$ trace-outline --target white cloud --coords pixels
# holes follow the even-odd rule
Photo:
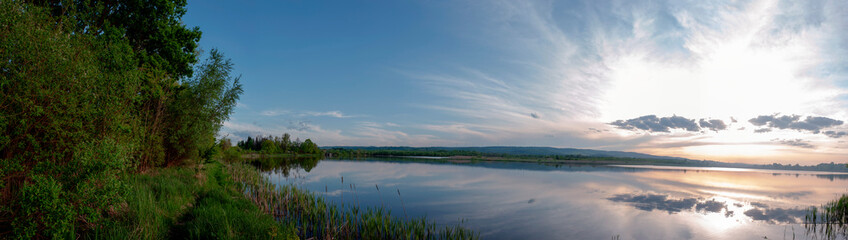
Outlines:
[[[353,116],[346,115],[339,111],[316,112],[313,112],[309,111],[311,112],[306,112],[300,115],[303,116],[308,116],[319,117],[324,116],[338,118],[349,118]]]
[[[278,116],[287,115],[302,117],[322,117],[345,118],[350,118],[354,116],[344,114],[340,111],[329,111],[323,112],[315,111],[293,112],[289,110],[279,109],[270,109],[260,112],[259,115],[270,117],[274,117]]]
[[[270,110],[262,111],[259,115],[271,117],[283,115],[290,113],[290,111],[286,110],[274,109],[276,110]]]

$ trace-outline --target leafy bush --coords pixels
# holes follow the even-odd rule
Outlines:
[[[42,175],[32,176],[32,181],[23,186],[19,202],[19,214],[24,216],[14,219],[12,224],[17,238],[22,239],[42,238],[46,237],[53,238],[57,238],[61,237],[70,238],[73,234],[74,226],[73,222],[74,218],[74,213],[72,208],[63,198],[65,194],[62,189],[62,185],[51,177]]]
[[[27,239],[34,238],[52,238],[73,236],[74,230],[85,230],[103,227],[106,220],[105,216],[115,215],[120,211],[124,198],[126,187],[119,177],[127,167],[127,149],[109,138],[101,141],[85,143],[76,150],[72,161],[62,168],[52,168],[51,171],[61,171],[60,181],[47,174],[35,174],[31,176],[31,180],[25,183],[21,190],[20,196],[11,211],[19,216],[12,221],[16,237]]]
[[[222,159],[227,162],[235,162],[240,160],[241,156],[241,149],[237,147],[231,147],[222,151]]]
[[[3,96],[0,100],[0,174],[2,186],[0,233],[10,228],[17,238],[51,238],[72,236],[75,230],[84,230],[100,226],[103,213],[116,210],[116,204],[122,200],[122,185],[118,176],[131,164],[128,159],[129,145],[127,127],[132,118],[130,111],[139,80],[138,71],[115,66],[133,63],[131,48],[125,43],[97,39],[91,36],[67,34],[66,30],[70,27],[63,16],[51,16],[41,8],[13,1],[1,1],[0,6],[0,84]],[[125,140],[120,145],[118,139]]]

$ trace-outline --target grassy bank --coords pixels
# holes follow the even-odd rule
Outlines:
[[[127,202],[124,210],[116,214],[115,221],[104,227],[91,232],[86,238],[95,239],[208,239],[212,238],[227,239],[296,239],[293,228],[279,222],[269,215],[264,213],[237,191],[236,185],[226,173],[221,163],[213,162],[200,165],[156,169],[144,174],[129,175],[126,180],[128,187]]]

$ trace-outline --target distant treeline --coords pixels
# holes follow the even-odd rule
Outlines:
[[[760,169],[783,170],[819,171],[842,172],[848,172],[848,164],[844,163],[821,163],[816,165],[784,164],[777,163],[767,164],[756,164],[734,163],[730,163],[714,161],[704,161],[690,160],[691,162],[709,167],[726,167],[747,168]]]
[[[399,149],[395,147],[377,148],[379,147],[359,148],[351,148],[336,147],[324,150],[325,156],[336,158],[382,157],[415,156],[454,157],[460,157],[467,158],[471,160],[509,160],[532,161],[584,161],[611,162],[652,164],[675,165],[683,165],[687,163],[685,160],[671,159],[657,159],[635,158],[612,157],[602,156],[589,156],[573,154],[561,155],[550,155],[518,154],[484,152],[468,150],[449,150],[441,148],[427,148]]]
[[[379,157],[404,156],[467,157],[474,159],[502,160],[577,161],[616,162],[626,164],[646,164],[703,167],[725,167],[782,170],[824,171],[839,172],[848,172],[847,163],[824,163],[808,166],[775,163],[771,164],[756,164],[732,163],[704,160],[694,160],[679,158],[665,158],[659,157],[655,158],[599,156],[590,156],[578,154],[517,154],[490,152],[485,152],[456,148],[435,147],[431,148],[393,147],[333,147],[323,151],[327,157],[340,158]],[[510,147],[497,147],[501,149],[510,150]],[[528,149],[523,147],[515,147],[521,149]]]
[[[416,150],[406,150],[384,149],[372,149],[344,148],[336,147],[334,148],[326,149],[325,152],[328,156],[337,157],[356,157],[379,156],[432,156],[439,157],[462,156],[475,156],[479,157],[488,156],[494,157],[495,155],[480,153],[482,152],[458,150],[430,150],[426,149]]]

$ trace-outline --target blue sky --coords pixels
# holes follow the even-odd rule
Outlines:
[[[848,3],[841,1],[751,1],[349,1],[329,2],[307,1],[189,1],[185,24],[202,28],[201,46],[205,51],[216,47],[234,60],[245,90],[238,107],[220,134],[237,140],[250,135],[280,135],[285,132],[302,139],[311,138],[320,145],[395,146],[480,146],[501,145],[570,147],[628,151],[722,161],[807,163],[845,161],[848,154],[848,50]]]

